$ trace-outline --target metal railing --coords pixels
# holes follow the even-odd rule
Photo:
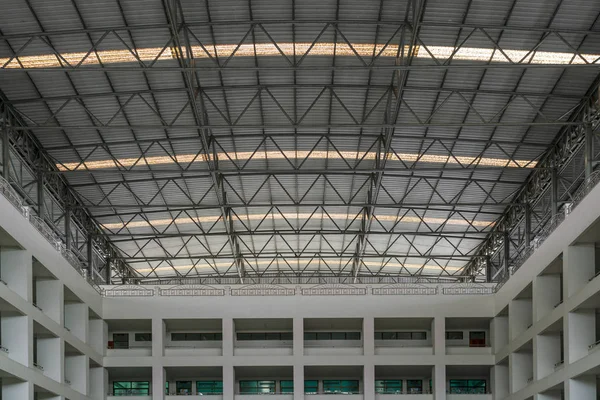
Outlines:
[[[529,384],[529,383],[533,382],[534,378],[532,377],[531,377],[527,379],[527,383]]]
[[[33,363],[33,367],[41,371],[44,371],[44,367],[36,363]]]
[[[495,293],[495,288],[492,286],[488,286],[472,285],[470,286],[465,286],[463,287],[459,286],[455,286],[441,289],[444,295],[490,295]]]
[[[554,368],[557,369],[563,366],[564,364],[564,360],[560,360],[560,361],[554,364]]]
[[[9,352],[9,349],[3,346],[0,346],[0,352],[2,352],[6,354],[10,353]]]
[[[588,351],[589,351],[596,348],[600,344],[600,340],[599,340],[594,343],[589,345],[588,347]]]

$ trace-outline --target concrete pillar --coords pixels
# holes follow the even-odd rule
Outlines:
[[[296,364],[293,371],[294,389],[294,400],[304,400],[304,365],[300,364]]]
[[[2,378],[2,399],[34,400],[34,388],[33,383],[29,382],[18,381],[14,378]]]
[[[293,352],[294,356],[303,356],[304,352],[304,326],[302,317],[295,317],[293,320]]]
[[[375,368],[374,364],[366,363],[363,368],[363,396],[364,400],[375,400]]]
[[[0,278],[7,283],[8,287],[15,292],[28,301],[32,300],[32,255],[28,251],[12,248],[2,247],[0,250]]]
[[[533,295],[534,299],[533,303],[534,307],[534,311],[533,320],[538,321],[552,312],[561,300],[560,276],[556,273],[551,275],[541,275],[535,278],[533,282]]]
[[[595,275],[595,248],[593,243],[573,246],[568,246],[563,253],[564,287],[564,292],[567,297],[571,297],[587,284],[591,278]]]
[[[232,318],[222,318],[222,333],[223,357],[232,357],[234,352],[233,350],[234,342],[234,323]]]
[[[565,400],[596,400],[597,396],[596,375],[585,375],[587,376],[582,376],[575,379],[567,379],[565,382]]]
[[[223,366],[223,400],[233,400],[235,395],[235,373],[233,365],[229,364]]]
[[[509,385],[509,370],[508,365],[499,364],[492,367],[490,375],[491,379],[490,385],[492,390],[494,400],[500,400],[505,398],[509,396],[510,392]]]
[[[166,334],[166,325],[162,318],[152,318],[152,357],[163,357],[164,353],[164,346]]]
[[[166,376],[164,367],[161,365],[159,365],[155,362],[152,368],[152,400],[165,400],[165,388]]]
[[[108,394],[108,383],[109,381],[108,372],[105,368],[101,367],[95,367],[90,370],[89,393],[91,398],[95,400],[104,400]]]
[[[36,280],[36,305],[42,309],[44,314],[45,314],[62,326],[64,319],[64,313],[63,306],[64,300],[63,285],[59,280],[53,279]]]
[[[564,340],[565,346],[565,361],[572,363],[580,359],[588,354],[588,346],[596,342],[596,317],[595,310],[586,309],[574,312],[568,313],[564,322],[564,328],[565,336]]]
[[[375,331],[374,322],[374,317],[365,317],[363,320],[363,333],[362,331],[363,339],[363,348],[365,356],[372,356],[375,354],[374,345],[374,329]]]
[[[84,342],[87,343],[89,339],[88,322],[89,324],[89,309],[87,305],[83,303],[67,303],[64,308],[65,315],[64,320],[65,327],[69,329],[71,333]]]
[[[446,365],[441,363],[437,363],[433,368],[433,374],[432,378],[433,382],[432,387],[435,400],[446,400]],[[426,385],[426,382],[423,383]]]
[[[435,356],[441,356],[445,355],[446,350],[445,335],[445,317],[441,316],[436,316],[433,321],[432,332],[432,340],[434,352]]]

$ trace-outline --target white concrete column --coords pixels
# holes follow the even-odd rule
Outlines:
[[[152,368],[152,400],[165,400],[165,384],[166,380],[164,367],[161,365],[157,365],[156,360]]]
[[[108,340],[108,325],[104,320],[100,319],[93,319],[89,321],[89,339],[88,344],[97,352],[101,355],[104,355]]]
[[[589,279],[595,275],[595,247],[593,243],[583,245],[569,246],[563,251],[564,292],[567,298],[572,296],[588,283]]]
[[[90,378],[89,393],[91,398],[95,400],[104,400],[108,394],[108,383],[109,381],[108,372],[105,368],[101,367],[95,367],[90,370]]]
[[[234,351],[233,352],[234,342],[234,323],[232,318],[222,318],[222,335],[223,357],[233,357]]]
[[[580,359],[588,354],[588,346],[592,344],[596,341],[596,317],[595,310],[589,310],[587,309],[568,313],[564,321],[565,343],[565,361],[572,363]]]
[[[490,385],[492,390],[494,400],[501,400],[510,395],[509,382],[509,370],[508,365],[499,364],[492,367],[490,377],[491,377],[491,381]]]
[[[29,382],[18,381],[13,378],[2,378],[2,399],[34,400],[34,387],[33,383]]]
[[[372,356],[375,354],[374,347],[374,333],[375,329],[374,324],[374,317],[369,316],[363,318],[363,330],[362,334],[363,338],[363,348],[365,356]]]
[[[293,373],[294,387],[294,400],[304,400],[304,365],[299,363],[294,365]]]
[[[152,318],[152,357],[163,357],[164,353],[164,347],[166,332],[166,324],[162,318]]]
[[[32,255],[28,251],[12,248],[2,247],[0,250],[0,278],[7,283],[8,287],[15,292],[28,301],[32,300],[32,277],[33,273],[32,266]]]
[[[294,356],[303,356],[304,352],[304,323],[302,317],[294,317],[293,320],[293,352]]]
[[[26,366],[29,366],[29,355],[31,354],[30,343],[30,337],[33,333],[29,329],[29,325],[32,329],[32,321],[29,317],[20,315],[15,312],[2,312],[0,323],[0,328],[2,341],[1,345],[9,350],[8,357]]]
[[[63,325],[64,315],[63,305],[64,299],[63,284],[58,280],[54,279],[36,280],[36,305],[42,309],[44,313],[60,325]]]
[[[375,400],[375,368],[374,364],[366,363],[363,368],[363,396],[364,400]]]
[[[560,286],[560,277],[557,273],[550,275],[541,275],[536,277],[533,282],[533,301],[534,309],[533,320],[538,321],[552,312],[559,303],[561,299],[560,291],[563,289]]]
[[[441,316],[436,316],[433,321],[432,332],[432,341],[433,345],[434,353],[438,358],[444,356],[446,351],[445,334],[445,317]]]
[[[89,309],[87,305],[83,303],[67,303],[64,308],[65,315],[64,316],[64,321],[65,327],[69,329],[71,333],[84,342],[88,343],[88,337]]]
[[[235,373],[233,365],[229,364],[223,365],[223,400],[233,400],[235,396]]]
[[[588,375],[586,376],[582,376],[575,379],[567,379],[565,382],[565,400],[596,400],[597,398],[596,375]]]
[[[435,400],[446,400],[446,365],[442,363],[438,363],[433,367],[432,382],[432,387]],[[426,382],[423,383],[426,385]]]

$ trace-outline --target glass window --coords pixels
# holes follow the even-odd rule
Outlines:
[[[304,390],[305,394],[317,394],[318,392],[318,380],[305,380],[304,383]]]
[[[346,340],[360,340],[361,338],[361,332],[347,332],[346,335]]]
[[[385,332],[375,332],[374,337],[375,340],[382,340],[383,338],[383,333]]]
[[[190,332],[184,333],[171,333],[171,341],[207,341],[222,340],[222,333],[212,333]]]
[[[169,393],[169,383],[167,380],[165,383],[165,394],[168,395]]]
[[[411,336],[411,332],[396,332],[396,339],[399,340],[411,340],[412,334]]]
[[[359,380],[323,380],[323,392],[327,394],[330,393],[351,394],[355,393],[359,393]]]
[[[197,332],[191,332],[189,333],[185,333],[185,340],[188,341],[193,341],[210,340],[210,338],[208,338],[214,334],[208,333],[210,334],[204,334]],[[206,335],[206,339],[204,339],[204,335]]]
[[[327,332],[317,332],[316,335],[316,339],[319,340],[331,340],[331,333]]]
[[[281,334],[277,332],[267,332],[269,333],[265,333],[265,340],[267,340],[276,341],[281,340]]]
[[[486,380],[476,379],[468,380],[470,379],[451,379],[449,383],[450,389],[450,393],[455,394],[486,394]]]
[[[486,345],[486,332],[484,331],[473,331],[469,332],[469,346],[472,347],[485,347]]]
[[[147,381],[113,381],[113,392],[114,396],[127,396],[146,395],[150,395],[150,383]]]
[[[385,340],[396,340],[396,332],[382,332],[382,339]]]
[[[293,332],[282,332],[281,335],[281,340],[292,341],[293,339]]]
[[[143,342],[152,341],[152,334],[150,333],[135,333],[135,341],[138,342]]]
[[[223,381],[196,381],[196,391],[198,395],[223,394]]]
[[[280,389],[281,393],[293,393],[294,391],[294,389],[293,380],[281,380],[280,383]]]
[[[113,344],[115,349],[128,349],[129,347],[129,334],[127,333],[114,333],[113,336]]]
[[[275,381],[255,380],[251,381],[239,381],[240,387],[240,394],[250,394],[271,393],[275,393]]]
[[[251,340],[259,340],[261,341],[266,339],[266,334],[263,332],[254,332],[256,333],[251,333]]]
[[[192,392],[192,382],[190,381],[176,381],[176,394],[179,395],[190,395]]]
[[[375,380],[375,392],[381,394],[402,394],[402,380]]]
[[[252,340],[252,334],[250,333],[237,333],[237,340]]]
[[[449,340],[463,340],[463,332],[461,331],[447,331],[446,334],[446,339]]]
[[[407,380],[407,393],[410,394],[422,394],[423,392],[422,384],[422,380]]]
[[[411,337],[412,340],[426,340],[427,337],[426,332],[422,331],[424,332],[412,332]]]
[[[315,340],[317,339],[316,334],[316,332],[305,332],[304,335],[304,340]]]
[[[332,332],[331,335],[331,339],[334,340],[345,340],[346,338],[346,333],[344,332]]]

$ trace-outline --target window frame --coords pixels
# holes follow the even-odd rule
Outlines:
[[[380,380],[375,380],[375,394],[403,394],[403,380],[401,379],[397,380],[384,379]]]
[[[454,394],[487,394],[487,379],[450,379],[448,383],[449,387],[449,393]],[[483,383],[483,385],[478,385],[475,383]]]
[[[349,379],[341,379],[336,380],[323,380],[323,394],[356,394],[360,393],[360,385],[359,380]],[[334,382],[337,382],[338,387],[336,390]]]
[[[307,394],[318,394],[319,392],[319,380],[316,380],[311,379],[307,380],[304,380],[304,393]],[[309,382],[311,383],[310,388],[312,388],[313,387],[312,383],[314,383],[314,391],[307,391],[307,382]]]
[[[117,396],[138,395],[146,395],[146,396],[150,395],[150,381],[112,381],[112,389],[113,395]],[[115,388],[115,384],[129,384],[129,387],[125,387]],[[145,384],[146,387],[133,387],[135,386],[139,386],[139,384]],[[124,390],[124,394],[117,394],[117,390],[120,393]]]
[[[152,340],[152,333],[150,332],[136,332],[138,333],[134,333],[134,341],[137,342],[151,342]],[[143,337],[147,337],[146,339]]]
[[[199,395],[215,395],[222,394],[223,392],[223,381],[221,380],[206,381],[202,380],[198,380],[197,382],[196,380],[196,394]],[[210,388],[210,390],[204,390],[199,386],[206,383],[210,383],[212,384]]]
[[[445,336],[446,336],[446,340],[464,340],[464,331],[446,331]],[[461,336],[459,337],[450,337],[452,336]]]
[[[239,386],[240,394],[276,394],[276,380],[239,380]],[[250,383],[255,383],[255,391],[244,391],[243,385]],[[259,391],[259,388],[263,387],[267,387],[270,391]],[[263,386],[266,382],[269,386]]]

